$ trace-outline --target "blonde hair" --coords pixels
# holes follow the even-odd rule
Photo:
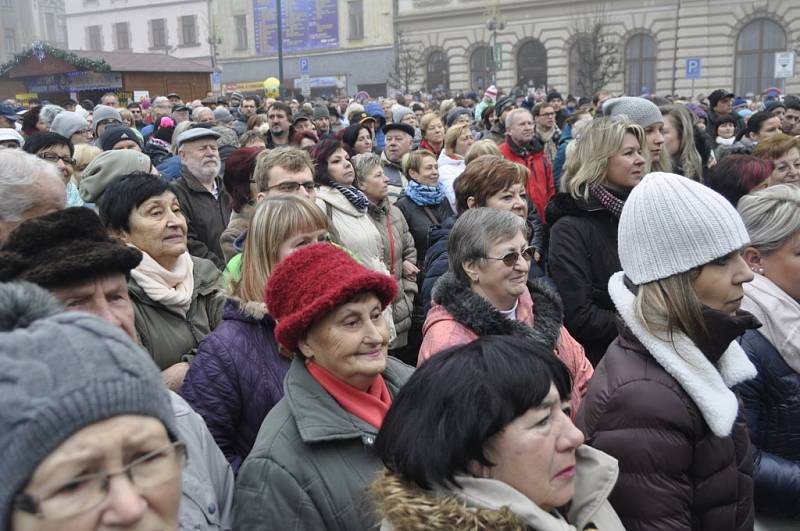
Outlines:
[[[489,155],[502,156],[502,155],[498,146],[492,139],[484,139],[475,142],[468,151],[465,157],[465,164],[469,164],[480,156]]]
[[[424,149],[420,149],[411,152],[404,157],[402,165],[403,173],[407,178],[413,180],[410,174],[412,170],[419,173],[422,166],[422,163],[425,158],[430,157],[437,161],[436,156],[430,151]]]
[[[695,146],[693,124],[694,122],[693,113],[682,105],[676,105],[671,108],[665,109],[662,113],[665,119],[668,115],[672,120],[672,122],[680,139],[679,150],[674,158],[679,161],[684,173],[685,177],[698,181],[702,180],[703,174],[703,164],[700,155]],[[662,149],[662,153],[666,150]]]
[[[470,128],[470,123],[459,123],[448,128],[445,135],[444,147],[447,155],[453,157],[456,155],[456,148],[457,142],[464,130]]]
[[[421,117],[420,122],[420,130],[423,136],[423,138],[428,129],[435,120],[439,120],[444,125],[441,117],[438,113],[432,112],[427,112]]]
[[[90,163],[98,156],[102,153],[101,149],[95,146],[88,144],[77,144],[75,146],[74,153],[75,167],[84,166]]]
[[[675,331],[682,332],[697,345],[708,333],[704,320],[702,310],[702,304],[697,296],[692,283],[700,275],[700,269],[694,269],[687,272],[640,285],[636,294],[634,304],[634,311],[636,316],[651,333],[663,340],[672,342]]]
[[[241,268],[241,278],[230,285],[230,294],[244,303],[251,302],[263,302],[266,283],[278,261],[278,252],[281,244],[288,239],[302,233],[330,229],[328,220],[320,208],[306,199],[295,195],[281,194],[268,197],[258,204],[251,220],[242,255]]]
[[[780,184],[743,196],[737,204],[737,209],[744,222],[751,240],[751,245],[763,254],[769,254],[781,248],[792,238],[800,232],[800,188],[792,184]]]
[[[292,173],[298,173],[307,168],[311,171],[312,178],[315,173],[314,165],[308,152],[302,149],[293,147],[287,147],[268,150],[264,150],[257,156],[253,176],[256,181],[257,192],[267,192],[269,187],[270,171],[275,167],[281,167],[286,171]]]
[[[588,199],[590,186],[594,184],[603,184],[606,179],[609,159],[615,155],[621,148],[626,134],[632,134],[638,141],[642,149],[646,143],[644,131],[640,126],[629,121],[618,117],[612,118],[598,118],[588,123],[585,129],[571,144],[575,145],[574,150],[568,158],[562,183],[562,189],[576,199]]]

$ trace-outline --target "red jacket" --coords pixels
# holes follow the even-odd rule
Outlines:
[[[524,150],[524,157],[518,147],[510,145],[508,136],[505,142],[501,144],[499,148],[504,158],[510,161],[518,163],[528,168],[530,175],[527,182],[526,189],[528,196],[537,209],[540,219],[545,220],[545,209],[548,202],[555,193],[555,189],[551,162],[538,142]]]

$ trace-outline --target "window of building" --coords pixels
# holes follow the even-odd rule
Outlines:
[[[768,19],[757,19],[747,24],[739,33],[736,43],[736,54],[735,93],[743,95],[749,93],[757,94],[768,87],[776,87],[783,89],[783,79],[775,79],[774,74],[775,52],[786,51],[787,43],[785,30],[777,23]]]
[[[15,53],[17,53],[16,39],[15,30],[12,28],[7,28],[4,35],[5,41],[5,49],[7,58],[11,59]]]
[[[57,32],[55,20],[55,14],[51,12],[45,12],[45,23],[46,39],[50,41],[58,41]]]
[[[625,93],[632,96],[636,96],[647,93],[655,92],[656,76],[656,43],[654,38],[647,34],[641,33],[632,36],[627,42],[625,52]]]
[[[539,41],[534,39],[526,42],[520,46],[517,55],[517,85],[522,88],[531,88],[546,87],[547,83],[547,52],[543,44]]]
[[[236,15],[234,18],[235,23],[236,39],[236,50],[244,50],[248,48],[248,40],[247,19],[246,15]]]
[[[349,26],[349,39],[353,40],[364,39],[363,7],[363,0],[348,0]]]
[[[437,90],[449,91],[449,69],[448,60],[445,52],[439,50],[429,53],[426,68],[426,86],[428,93]]]
[[[89,26],[86,28],[87,34],[87,42],[89,50],[96,51],[102,51],[103,46],[102,41],[102,27],[97,25],[93,26]]]
[[[164,19],[153,19],[149,21],[150,47],[154,49],[163,49],[167,47],[166,20]]]
[[[13,7],[12,4],[12,0],[0,0],[0,8],[9,8]]]
[[[569,87],[570,93],[576,96],[592,97],[591,76],[591,51],[592,43],[590,39],[586,37],[580,37],[570,46],[569,59]]]
[[[481,93],[484,89],[488,87],[491,82],[491,71],[492,55],[490,47],[485,45],[481,45],[474,49],[470,57],[470,88]]]
[[[197,17],[194,15],[185,16],[179,17],[179,23],[181,39],[181,45],[195,45],[199,44],[197,32]]]
[[[129,23],[125,22],[120,23],[114,23],[114,28],[115,50],[129,50],[130,48]]]

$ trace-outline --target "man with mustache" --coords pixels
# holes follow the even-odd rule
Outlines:
[[[221,161],[217,144],[218,133],[210,129],[199,127],[185,130],[177,139],[178,153],[181,159],[181,177],[173,184],[173,190],[179,201],[188,225],[188,248],[192,255],[211,260],[220,268],[224,267],[223,255],[219,242],[219,237],[227,226],[230,218],[230,197],[224,188],[220,177]]]

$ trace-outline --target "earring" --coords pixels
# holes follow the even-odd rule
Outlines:
[[[762,268],[758,268],[757,273],[763,275],[764,271],[764,269]]]

